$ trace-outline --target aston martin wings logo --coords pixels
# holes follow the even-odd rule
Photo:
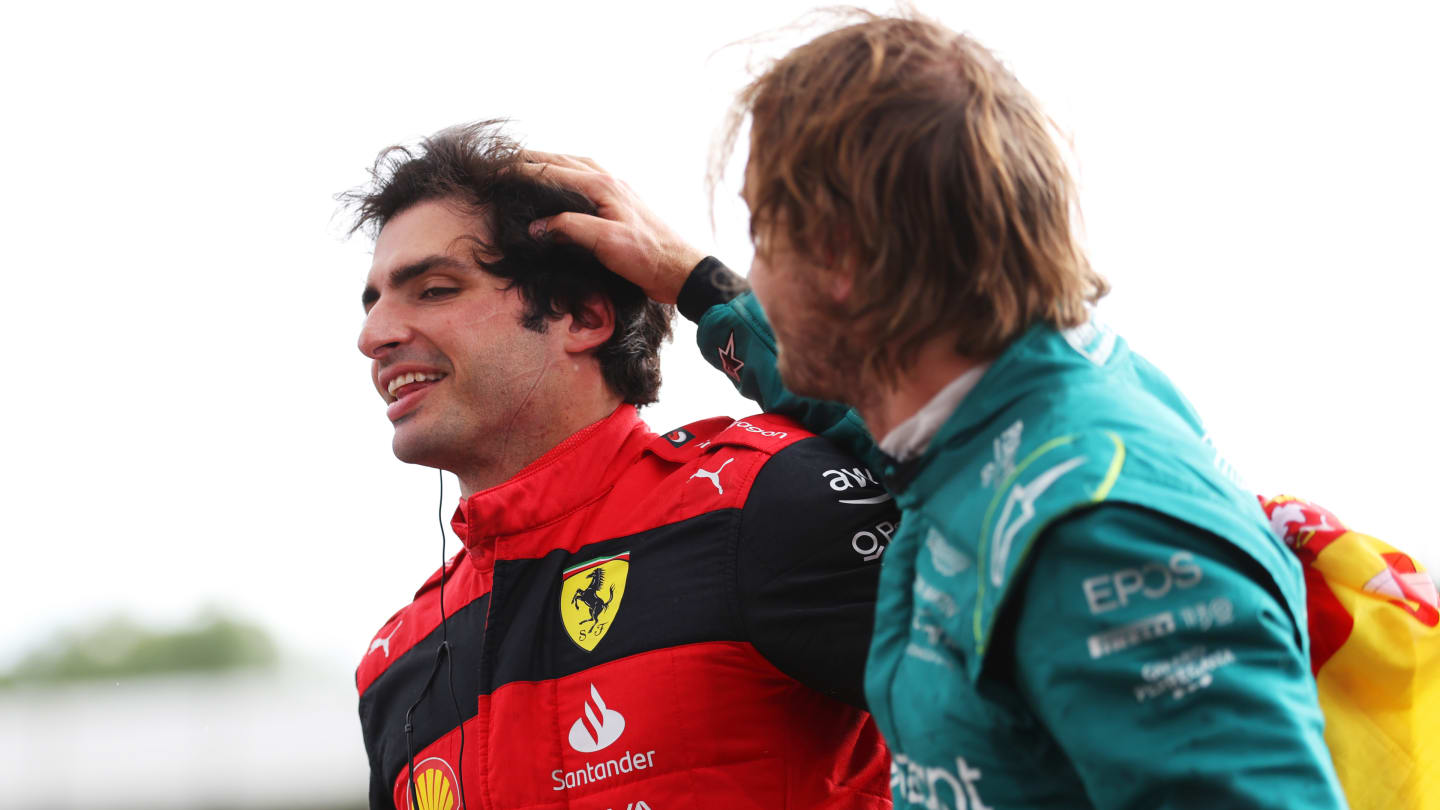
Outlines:
[[[567,568],[562,573],[560,610],[562,623],[573,641],[587,652],[592,651],[612,626],[624,595],[631,552],[626,551],[619,554],[593,559]]]

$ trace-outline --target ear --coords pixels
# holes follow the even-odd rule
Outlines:
[[[591,351],[603,344],[613,335],[615,327],[615,311],[613,303],[608,297],[602,294],[595,294],[586,300],[576,313],[569,317],[564,343],[565,350],[573,354],[579,354]]]

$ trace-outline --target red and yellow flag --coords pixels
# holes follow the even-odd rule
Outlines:
[[[1374,537],[1350,531],[1329,511],[1293,496],[1260,499],[1273,529],[1300,558],[1305,572],[1312,665],[1326,722],[1325,737],[1349,802],[1355,810],[1440,807],[1440,627],[1440,604],[1434,579],[1412,558]]]

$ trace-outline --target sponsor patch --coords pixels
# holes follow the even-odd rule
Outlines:
[[[440,757],[430,757],[415,764],[414,779],[415,794],[411,802],[410,781],[403,772],[396,787],[395,806],[416,810],[463,810],[465,804],[456,787],[458,781],[450,764]]]
[[[1003,583],[1011,549],[1021,529],[1028,525],[1036,514],[1035,503],[1060,478],[1085,463],[1087,457],[1077,456],[1056,464],[1038,475],[1024,485],[1017,484],[1012,487],[1005,501],[994,531],[991,543],[990,580],[993,585],[999,586]]]
[[[689,442],[694,438],[694,434],[682,428],[671,431],[663,436],[672,446],[678,448]]]
[[[630,563],[630,551],[593,559],[565,569],[562,573],[560,608],[562,622],[571,639],[586,652],[591,652],[610,629],[619,611],[624,594]]]
[[[737,384],[741,382],[741,371],[746,364],[736,355],[734,331],[731,331],[725,346],[718,349],[718,355],[721,365],[721,370]]]
[[[969,568],[971,563],[969,556],[949,542],[939,531],[931,527],[927,536],[925,545],[932,564],[938,574],[945,577],[951,577]]]
[[[1137,703],[1143,703],[1168,694],[1174,700],[1179,700],[1195,692],[1210,686],[1214,680],[1213,672],[1233,663],[1237,659],[1229,648],[1210,653],[1205,646],[1196,646],[1174,657],[1148,662],[1141,667],[1141,675],[1143,682],[1134,686],[1133,690]]]
[[[1014,471],[1016,464],[1015,458],[1018,451],[1023,433],[1023,422],[1018,420],[992,440],[992,460],[985,465],[981,472],[982,485],[986,487],[997,486],[1009,477]]]
[[[1177,628],[1173,612],[1166,611],[1108,631],[1090,636],[1087,640],[1090,658],[1097,659],[1128,648],[1135,647],[1174,633]]]
[[[573,749],[582,753],[591,753],[602,750],[620,738],[625,728],[625,718],[617,711],[608,707],[596,687],[591,683],[590,690],[590,698],[585,701],[583,708],[583,716],[575,721],[570,728],[568,740]]]
[[[895,524],[889,521],[880,521],[871,529],[861,530],[852,535],[851,548],[866,561],[872,561],[879,558],[888,546],[897,528]]]
[[[1082,581],[1081,585],[1091,616],[1126,606],[1140,598],[1152,600],[1164,598],[1176,589],[1188,589],[1203,581],[1203,572],[1190,552],[1182,551],[1173,554],[1166,563],[1152,562],[1091,577]]]
[[[917,762],[903,754],[896,753],[892,756],[890,782],[894,795],[903,797],[911,806],[931,810],[991,810],[983,803],[979,790],[982,773],[979,769],[970,767],[963,757],[956,757],[953,765],[930,766]]]

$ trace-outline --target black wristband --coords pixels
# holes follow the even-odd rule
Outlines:
[[[707,256],[698,263],[688,276],[677,298],[677,306],[681,314],[690,321],[698,323],[708,309],[714,305],[726,303],[749,289],[746,280],[734,272],[713,256]]]

